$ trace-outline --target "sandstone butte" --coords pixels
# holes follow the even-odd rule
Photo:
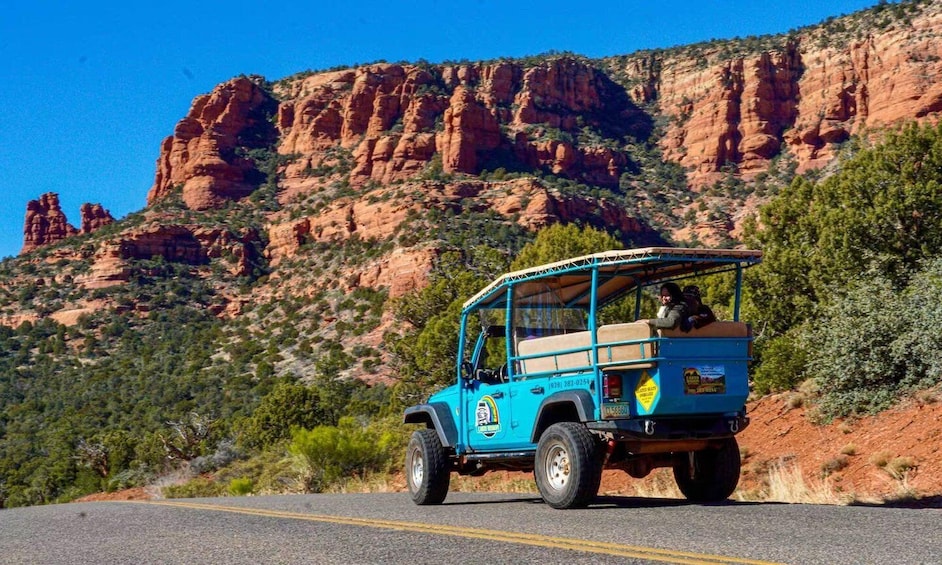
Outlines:
[[[58,242],[74,235],[90,233],[103,226],[114,222],[112,215],[99,204],[84,203],[80,209],[81,219],[80,230],[68,223],[67,219],[60,206],[58,194],[54,193],[45,193],[39,199],[28,202],[24,228],[24,242],[21,253],[25,254],[37,248]]]

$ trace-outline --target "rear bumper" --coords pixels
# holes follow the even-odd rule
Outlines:
[[[587,422],[586,427],[593,431],[611,434],[611,439],[618,441],[637,441],[708,440],[734,436],[749,425],[749,418],[743,413],[733,413],[691,418],[657,417],[648,417]]]

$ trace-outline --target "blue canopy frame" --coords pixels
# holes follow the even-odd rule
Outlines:
[[[516,296],[528,300],[560,303],[566,307],[586,309],[588,316],[588,329],[592,337],[591,351],[593,366],[598,367],[598,351],[596,337],[598,309],[632,291],[636,292],[635,319],[640,315],[642,288],[667,281],[732,271],[737,273],[733,319],[739,321],[743,269],[761,262],[762,251],[753,250],[650,247],[641,249],[615,250],[578,257],[504,274],[493,281],[464,304],[461,314],[457,369],[460,377],[460,361],[465,358],[468,318],[473,313],[483,309],[505,309],[505,328],[509,331],[512,327],[513,306],[515,289],[522,287],[523,294]],[[514,359],[509,338],[506,342],[507,360]]]

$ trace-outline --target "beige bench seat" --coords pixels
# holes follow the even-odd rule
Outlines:
[[[714,322],[702,328],[685,332],[681,330],[658,330],[656,335],[646,321],[606,325],[598,327],[598,361],[603,370],[653,367],[655,362],[650,359],[657,357],[656,343],[648,340],[656,336],[672,338],[748,338],[751,334],[751,328],[743,322],[725,321]],[[590,369],[592,365],[591,346],[591,335],[589,331],[577,332],[523,340],[517,344],[519,356],[536,356],[521,360],[522,375],[553,372],[573,372]]]
[[[679,329],[661,330],[658,332],[661,337],[680,338],[707,338],[716,337],[743,338],[751,336],[751,330],[747,323],[734,321],[716,321],[698,329],[693,329],[688,332],[685,332]]]
[[[584,368],[591,368],[591,359],[589,351],[591,344],[590,331],[577,332],[523,340],[518,343],[518,355],[525,356],[545,353],[546,355],[529,359],[521,360],[522,373],[529,374],[551,371],[563,371],[569,369]],[[584,350],[567,353],[558,353],[556,352],[584,348]]]
[[[621,342],[651,339],[654,335],[651,327],[644,321],[637,322],[605,325],[598,328],[598,346],[599,350],[598,361],[606,370],[611,369],[652,367],[654,363],[646,360],[655,356],[654,350],[656,345],[652,342],[642,342],[617,345],[607,345]],[[618,363],[613,365],[609,363]]]
[[[522,373],[529,374],[553,371],[558,372],[590,368],[592,364],[591,349],[591,333],[586,331],[523,340],[518,343],[518,355],[523,356],[546,354],[521,361]],[[653,336],[651,328],[644,322],[629,323],[601,326],[598,330],[599,362],[609,368],[621,368],[643,364],[652,365],[644,360],[652,357],[653,343],[635,343],[625,344],[620,342],[649,339]]]

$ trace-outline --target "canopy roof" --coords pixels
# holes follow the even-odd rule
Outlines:
[[[520,302],[564,305],[568,307],[588,308],[591,299],[592,269],[599,268],[597,301],[600,306],[639,286],[647,286],[665,281],[731,270],[756,264],[761,261],[761,251],[720,249],[651,247],[638,249],[608,251],[565,260],[505,274],[492,282],[464,304],[464,310],[503,307],[508,285],[514,285],[515,300]]]

